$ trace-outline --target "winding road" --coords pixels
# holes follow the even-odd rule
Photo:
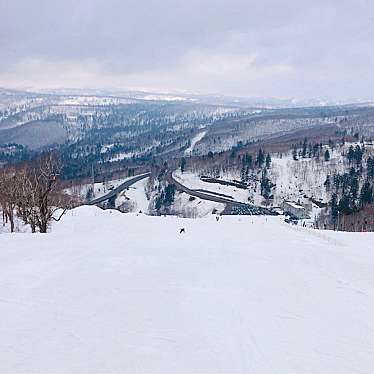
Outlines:
[[[237,201],[216,195],[210,194],[207,192],[202,192],[198,190],[194,190],[187,187],[182,184],[173,177],[172,173],[169,173],[169,179],[176,187],[176,189],[187,194],[201,199],[224,204],[226,205],[223,214],[231,215],[232,214],[255,215],[272,215],[276,214],[272,210],[265,208]],[[138,175],[137,175],[127,180],[107,194],[89,202],[88,205],[94,205],[99,204],[112,198],[119,195],[121,192],[137,182],[150,176],[150,172]]]
[[[220,203],[226,204],[223,214],[231,215],[232,214],[255,215],[276,215],[276,213],[270,209],[257,206],[233,200],[215,195],[206,193],[196,190],[190,189],[182,184],[173,177],[172,172],[170,175],[170,179],[173,184],[175,184],[177,190],[184,192],[189,195],[205,200]]]
[[[99,204],[112,198],[120,194],[121,192],[137,182],[145,178],[149,177],[151,173],[148,172],[143,174],[137,175],[127,180],[117,187],[105,195],[95,199],[87,203],[87,205],[94,205]]]

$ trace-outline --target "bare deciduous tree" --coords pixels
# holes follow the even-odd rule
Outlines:
[[[0,175],[0,204],[2,208],[3,220],[3,224],[8,223],[10,224],[11,232],[14,232],[15,227],[14,222],[14,211],[18,201],[18,176],[14,168],[7,171],[3,171]]]
[[[68,196],[61,191],[61,187],[59,181],[61,166],[57,159],[53,153],[49,153],[44,155],[37,160],[19,169],[9,169],[2,172],[0,176],[0,202],[3,212],[3,220],[10,223],[12,233],[14,230],[14,213],[16,210],[18,215],[25,223],[30,225],[33,233],[38,228],[40,233],[46,233],[49,225],[52,220],[59,221],[68,208],[73,207],[75,202]]]

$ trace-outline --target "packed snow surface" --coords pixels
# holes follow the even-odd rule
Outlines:
[[[84,373],[105,372],[215,373],[220,372],[241,373],[333,373],[372,372],[374,365],[374,235],[369,233],[340,233],[316,231],[286,225],[277,217],[224,217],[217,221],[214,216],[196,220],[127,214],[91,207],[82,207],[72,211],[47,234],[0,234],[0,373],[23,372]],[[185,228],[185,234],[179,234],[180,228]]]

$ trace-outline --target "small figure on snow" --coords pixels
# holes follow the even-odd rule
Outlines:
[[[185,228],[181,228],[179,232],[180,234],[185,233]]]

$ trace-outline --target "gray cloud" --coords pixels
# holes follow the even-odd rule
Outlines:
[[[295,0],[199,0],[146,0],[66,0],[56,1],[0,0],[0,84],[9,86],[135,88],[155,90],[187,90],[206,93],[213,92],[232,95],[253,96],[313,98],[318,97],[341,100],[372,97],[374,50],[374,5],[372,1],[358,0],[313,1]]]

